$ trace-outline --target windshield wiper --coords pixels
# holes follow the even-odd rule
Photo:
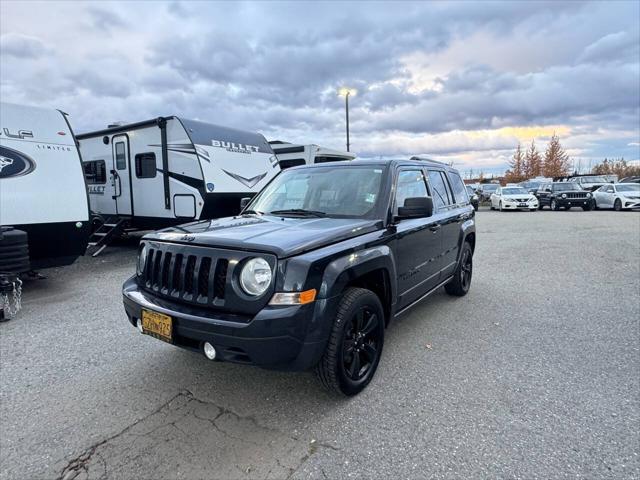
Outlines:
[[[285,215],[290,214],[295,215],[308,216],[325,217],[327,213],[320,211],[301,209],[286,209],[284,210],[276,210],[269,212],[269,214],[276,215]]]

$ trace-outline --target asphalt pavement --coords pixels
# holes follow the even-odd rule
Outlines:
[[[122,282],[134,271],[135,249],[132,242],[108,249],[100,258],[85,257],[67,268],[44,271],[48,279],[25,282],[24,307],[18,318],[0,325],[0,479],[77,478],[149,479],[242,478],[640,478],[640,214],[632,212],[491,212],[483,208],[477,215],[478,236],[471,292],[460,299],[438,292],[388,327],[380,370],[368,388],[358,396],[344,401],[326,394],[309,373],[281,373],[213,361],[139,334],[126,320],[119,295]]]

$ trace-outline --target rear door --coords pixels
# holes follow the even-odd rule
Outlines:
[[[117,135],[112,138],[112,158],[111,180],[114,186],[115,193],[113,197],[116,204],[116,213],[119,215],[133,215],[133,210],[131,184],[131,168],[129,140],[127,135]]]
[[[428,169],[428,179],[432,194],[434,205],[434,215],[438,220],[442,228],[442,249],[441,253],[442,259],[441,266],[442,272],[441,279],[451,274],[455,268],[457,260],[459,237],[460,232],[461,210],[456,203],[449,180],[445,171],[438,169]]]

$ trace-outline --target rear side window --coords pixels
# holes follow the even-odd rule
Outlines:
[[[438,209],[446,207],[453,203],[450,188],[443,172],[437,171],[428,171],[430,185],[433,192],[432,195],[434,204]]]
[[[455,199],[456,204],[465,204],[469,201],[466,188],[463,182],[458,173],[450,172],[448,174]]]
[[[152,178],[156,177],[157,170],[155,153],[150,152],[148,153],[140,153],[135,156],[135,166],[136,176],[139,178]]]
[[[106,166],[104,160],[95,160],[93,161],[83,162],[83,168],[84,174],[87,184],[106,184]]]
[[[125,146],[124,142],[117,142],[115,145],[116,163],[116,167],[118,170],[122,170],[126,169],[126,165]]]

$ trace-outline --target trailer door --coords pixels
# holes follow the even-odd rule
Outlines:
[[[116,205],[116,213],[119,215],[132,215],[133,211],[131,185],[131,166],[128,135],[117,135],[112,138],[113,166],[111,172],[115,195],[113,195]]]

